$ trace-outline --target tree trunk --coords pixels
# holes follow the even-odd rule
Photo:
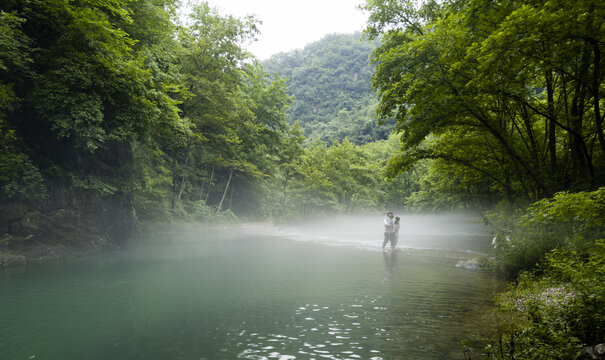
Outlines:
[[[181,180],[178,193],[177,196],[177,200],[180,200],[182,196],[184,190],[184,186],[186,175],[186,170],[185,168],[181,177]],[[187,150],[187,156],[185,161],[185,165],[186,167],[189,165],[191,158],[192,147],[191,138],[188,143]]]
[[[538,176],[541,176],[541,166],[543,163],[534,133],[530,116],[525,105],[522,105],[521,108],[522,112],[521,114],[527,135],[530,145],[530,153],[531,159],[534,163],[537,171]]]
[[[218,206],[216,214],[217,214],[221,211],[222,205],[226,195],[227,191],[229,187],[232,176],[233,170],[231,169],[229,177],[224,191]]]
[[[229,208],[227,209],[231,210],[232,208],[232,202],[233,198],[234,186],[232,186],[230,190],[230,191]]]
[[[200,190],[199,194],[200,196],[200,200],[203,199],[204,195],[204,188],[205,182],[206,181],[202,180],[200,186]],[[205,172],[206,168],[204,165],[204,170]]]
[[[288,214],[287,211],[287,187],[289,179],[290,173],[290,171],[286,171],[285,178],[283,186],[283,199],[282,208],[283,214],[286,218]]]
[[[597,132],[597,136],[601,150],[602,154],[605,155],[605,137],[603,133],[602,117],[600,111],[600,90],[599,92],[600,84],[600,58],[601,58],[599,45],[597,41],[593,46],[594,56],[594,70],[593,79],[592,90],[595,118],[595,123]]]
[[[214,167],[212,167],[211,175],[208,184],[208,189],[205,198],[205,203],[207,204],[210,192],[211,186],[212,186],[212,182],[214,174]]]
[[[177,196],[177,200],[180,200],[182,196],[184,189],[185,178],[185,174],[184,173],[181,177],[181,180],[178,193]]]
[[[532,166],[525,161],[508,141],[503,133],[492,124],[489,116],[485,114],[481,108],[477,108],[463,99],[456,87],[449,83],[452,92],[458,99],[463,107],[468,111],[470,115],[477,119],[488,132],[493,135],[496,140],[500,143],[505,151],[510,155],[511,159],[523,167],[538,189],[541,197],[551,197],[551,192],[550,190]]]
[[[554,82],[551,69],[546,72],[547,98],[547,109],[548,113],[547,124],[546,129],[547,127],[548,148],[550,157],[550,165],[551,173],[557,183],[559,178],[558,174],[556,152],[555,118],[554,99]]]
[[[177,176],[176,172],[177,156],[177,152],[176,149],[173,155],[172,170],[172,192],[171,207],[173,211],[175,207],[175,202],[176,200],[174,195],[176,192],[176,181]]]
[[[479,120],[489,133],[501,144],[503,148],[510,156],[513,161],[518,163],[527,173],[533,181],[539,191],[539,197],[548,197],[552,194],[541,177],[539,177],[535,169],[522,158],[508,141],[502,133],[491,124],[489,119],[479,110],[474,109],[473,107],[465,102],[462,103],[476,119]]]
[[[572,101],[570,118],[571,122],[570,127],[574,134],[571,138],[572,167],[573,166],[573,180],[576,184],[580,182],[579,187],[581,189],[586,188],[586,185],[580,183],[586,178],[592,184],[594,177],[591,160],[583,138],[583,121],[586,91],[585,80],[587,78],[589,54],[586,50],[582,56],[582,63],[577,77],[574,96]]]

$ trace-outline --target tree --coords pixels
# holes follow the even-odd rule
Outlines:
[[[393,176],[421,159],[437,159],[461,167],[490,183],[490,187],[512,202],[537,199],[564,188],[593,188],[603,182],[599,170],[603,161],[603,150],[586,145],[599,140],[601,117],[595,111],[590,121],[587,116],[592,112],[586,105],[591,95],[597,108],[601,100],[599,91],[589,91],[601,87],[599,48],[603,30],[594,28],[593,17],[600,13],[602,7],[591,1],[569,4],[561,12],[559,5],[548,2],[523,2],[487,3],[480,1],[447,2],[440,5],[432,1],[425,2],[418,11],[410,3],[368,1],[364,7],[371,12],[367,34],[374,37],[383,32],[382,46],[373,55],[377,69],[372,82],[382,97],[377,113],[384,119],[395,116],[397,120],[397,130],[402,132],[402,152],[392,160],[389,173]],[[595,29],[587,36],[586,29]]]
[[[132,2],[116,0],[101,2],[25,1],[16,0],[3,3],[0,9],[10,31],[2,34],[2,60],[13,72],[1,74],[0,83],[14,101],[0,110],[3,135],[8,134],[8,153],[27,155],[19,157],[29,177],[24,179],[29,185],[47,189],[44,199],[35,199],[40,190],[19,198],[35,209],[50,213],[56,210],[63,210],[59,214],[72,214],[78,223],[77,232],[87,231],[109,237],[117,243],[124,241],[132,232],[136,214],[133,201],[134,189],[131,168],[135,142],[144,139],[158,123],[168,118],[178,123],[177,109],[170,90],[170,77],[162,79],[161,68],[153,68],[152,55],[158,55],[162,41],[171,38],[173,27],[170,9],[174,9],[174,2],[164,2],[158,8],[155,0]],[[44,238],[53,238],[53,234],[44,234]]]
[[[0,145],[0,185],[3,189],[0,193],[0,199],[23,198],[31,197],[36,198],[44,197],[47,193],[41,175],[38,169],[24,150],[22,140],[7,120],[8,114],[19,107],[21,99],[17,97],[14,89],[16,84],[20,81],[19,75],[27,74],[31,61],[31,49],[29,45],[31,41],[21,30],[21,25],[25,20],[12,13],[0,11]]]
[[[314,140],[309,146],[302,157],[300,162],[297,167],[297,175],[292,185],[292,192],[291,203],[297,207],[299,207],[297,213],[301,215],[305,218],[328,212],[335,212],[337,205],[337,196],[335,193],[334,185],[330,180],[325,167],[325,161],[328,151],[326,144],[320,140]]]

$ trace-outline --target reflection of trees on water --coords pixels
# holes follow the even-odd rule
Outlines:
[[[385,280],[392,280],[397,273],[399,259],[399,255],[397,251],[383,251],[383,256],[385,268]]]

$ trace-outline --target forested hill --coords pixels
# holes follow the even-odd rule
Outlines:
[[[359,144],[379,139],[385,139],[392,128],[392,122],[385,126],[377,126],[375,119],[375,110],[378,102],[376,95],[372,90],[370,78],[373,70],[369,63],[370,54],[379,44],[378,40],[370,41],[362,39],[362,33],[350,34],[332,34],[299,50],[275,55],[263,63],[267,71],[274,72],[289,79],[288,90],[295,98],[288,112],[288,123],[299,121],[306,137],[311,139],[319,138],[330,143],[334,140],[342,140],[346,137],[353,142]]]

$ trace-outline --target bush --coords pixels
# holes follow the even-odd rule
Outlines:
[[[193,209],[191,213],[195,221],[199,222],[210,223],[233,223],[238,221],[237,217],[230,209],[223,211],[217,212],[215,208],[206,204],[204,201],[200,200],[192,203],[193,205]]]
[[[515,214],[486,214],[485,219],[494,229],[494,239],[495,261],[490,264],[498,271],[507,277],[513,279],[522,271],[535,269],[547,253],[556,248],[571,250],[582,252],[588,251],[594,247],[594,239],[605,237],[605,228],[603,220],[605,216],[605,187],[592,192],[569,193],[565,192],[558,193],[552,198],[539,201],[529,206],[525,211]]]
[[[598,240],[591,251],[582,253],[572,250],[555,250],[547,255],[541,270],[541,276],[535,273],[524,273],[519,278],[518,284],[499,296],[497,300],[499,318],[500,336],[497,343],[487,348],[490,359],[575,359],[583,347],[597,344],[605,339],[605,240]]]
[[[196,221],[203,222],[213,217],[217,210],[206,204],[204,200],[200,200],[192,203],[192,215]]]

